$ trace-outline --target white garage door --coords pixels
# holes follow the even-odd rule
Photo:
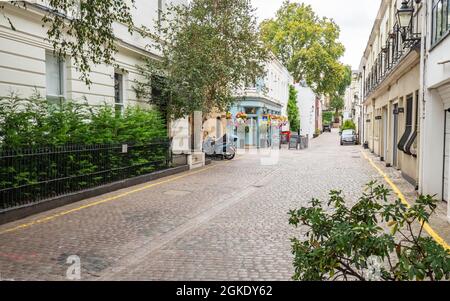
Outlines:
[[[446,111],[446,118],[445,139],[445,146],[444,163],[445,161],[444,168],[444,181],[443,197],[446,201],[450,200],[448,186],[449,175],[450,169],[450,113]]]

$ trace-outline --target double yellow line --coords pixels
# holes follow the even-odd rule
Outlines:
[[[392,189],[397,195],[403,204],[404,204],[408,207],[411,207],[410,203],[407,201],[404,195],[401,191],[393,182],[386,173],[385,173],[374,163],[372,159],[368,157],[366,153],[363,150],[362,153],[366,160],[370,161],[369,162],[378,172],[391,187]],[[447,250],[450,250],[450,247],[443,238],[436,233],[428,223],[425,222],[423,223],[424,229],[435,241],[442,246]]]

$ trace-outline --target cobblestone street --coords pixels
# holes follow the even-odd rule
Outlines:
[[[274,165],[263,165],[261,160],[265,155],[242,154],[236,160],[229,162],[215,162],[207,167],[156,181],[157,185],[145,184],[80,202],[0,226],[0,277],[4,279],[25,280],[66,280],[67,256],[76,255],[81,259],[81,280],[290,280],[293,274],[290,238],[301,234],[288,225],[288,211],[306,204],[314,197],[325,199],[330,189],[342,189],[349,201],[354,201],[360,194],[364,185],[372,179],[384,180],[364,157],[360,146],[340,146],[338,133],[334,132],[324,134],[311,142],[309,149],[298,151],[283,149],[280,154],[279,162]],[[410,201],[414,196],[413,188],[392,171],[391,175]],[[445,222],[436,219],[437,225]],[[441,233],[447,239],[449,233]]]

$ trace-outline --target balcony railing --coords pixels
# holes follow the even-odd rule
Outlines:
[[[419,12],[416,11],[409,27],[404,32],[400,27],[397,22],[394,26],[392,31],[389,35],[385,44],[381,51],[377,56],[370,70],[366,74],[366,78],[364,84],[364,96],[365,98],[375,91],[391,72],[402,60],[405,57],[413,50],[419,47],[421,43],[421,33],[416,30],[419,28]]]

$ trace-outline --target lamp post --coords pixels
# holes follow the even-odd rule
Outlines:
[[[409,1],[405,0],[402,3],[401,7],[397,10],[397,19],[400,29],[402,36],[402,38],[404,42],[409,41],[415,41],[419,39],[421,39],[416,37],[409,38],[411,37],[407,37],[407,31],[412,29],[412,21],[414,13],[414,8],[413,6],[409,7]],[[414,0],[417,4],[421,2],[421,0]]]
[[[399,26],[403,29],[407,28],[410,26],[412,18],[414,12],[414,8],[413,7],[409,7],[408,2],[409,1],[405,0],[402,3],[401,7],[397,10],[397,17],[399,24]]]

